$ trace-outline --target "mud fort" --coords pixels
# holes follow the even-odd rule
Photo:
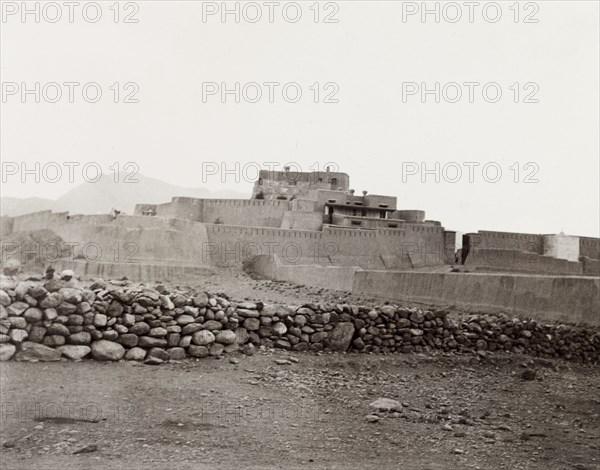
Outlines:
[[[600,239],[560,234],[524,234],[482,230],[462,235],[462,248],[457,250],[456,232],[445,228],[440,221],[428,220],[424,211],[398,207],[398,198],[351,189],[349,174],[328,171],[304,173],[292,172],[287,168],[282,171],[261,171],[249,199],[201,199],[178,197],[162,204],[137,204],[133,215],[83,215],[46,211],[2,219],[3,259],[16,257],[23,261],[40,254],[24,241],[34,245],[37,232],[51,233],[55,244],[65,243],[70,252],[56,260],[56,266],[73,268],[82,276],[112,278],[125,276],[133,280],[153,280],[167,278],[174,273],[200,272],[207,268],[238,267],[257,277],[396,299],[477,311],[497,311],[549,320],[600,324],[598,310],[600,283]]]

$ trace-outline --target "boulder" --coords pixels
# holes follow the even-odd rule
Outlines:
[[[203,325],[204,329],[213,331],[222,329],[223,328],[223,324],[219,321],[213,320],[207,320]]]
[[[94,316],[93,321],[93,325],[100,328],[106,326],[108,321],[108,316],[100,313],[96,313]]]
[[[249,335],[248,331],[244,328],[235,328],[236,342],[240,344],[245,344],[249,339]]]
[[[199,307],[205,307],[207,306],[209,302],[209,298],[208,297],[205,293],[199,293],[199,294],[195,296],[192,300],[194,306]]]
[[[59,323],[53,323],[48,326],[46,334],[49,335],[54,335],[67,336],[71,335],[69,330],[66,326]]]
[[[171,360],[184,360],[186,357],[185,349],[181,347],[172,347],[174,348],[169,348],[167,351]]]
[[[193,357],[196,357],[201,358],[206,357],[209,355],[209,351],[207,347],[206,346],[202,346],[190,345],[187,349],[189,355]]]
[[[167,340],[163,338],[158,338],[146,336],[139,337],[138,346],[143,348],[162,347],[167,347]]]
[[[53,308],[48,308],[44,310],[44,319],[50,321],[51,321],[55,320],[58,316],[58,312]]]
[[[52,348],[36,343],[28,342],[24,342],[21,347],[21,350],[15,354],[16,361],[35,362],[39,361],[44,362],[60,361],[61,356],[61,352]]]
[[[230,330],[220,330],[222,331],[218,331],[215,337],[216,342],[219,343],[223,344],[228,345],[235,343],[237,338],[235,332],[234,332]]]
[[[355,330],[353,323],[349,322],[339,322],[335,327],[330,333],[329,338],[330,345],[330,349],[337,351],[347,351],[352,340]]]
[[[151,348],[148,353],[146,357],[146,359],[153,357],[153,358],[157,358],[164,362],[168,362],[170,360],[170,356],[168,352],[163,349],[159,348]]]
[[[43,316],[43,311],[37,308],[32,307],[32,308],[27,309],[23,314],[23,316],[28,322],[33,323],[37,322],[42,320]]]
[[[135,324],[129,328],[129,333],[131,333],[140,336],[146,335],[150,330],[150,326],[145,322],[140,322]]]
[[[56,348],[65,357],[72,360],[81,360],[91,352],[91,348],[89,346],[81,345],[63,345],[65,346],[60,346]]]
[[[122,359],[125,353],[125,350],[123,346],[115,342],[106,340],[100,340],[94,341],[91,345],[92,353],[92,357],[97,360],[104,361],[116,361]]]
[[[50,293],[40,301],[39,307],[43,309],[52,308],[57,308],[61,304],[63,300],[61,295],[57,292]]]
[[[158,327],[154,328],[151,328],[149,332],[148,331],[148,336],[155,337],[159,337],[161,338],[167,336],[168,333],[166,329],[162,327]]]
[[[6,308],[7,313],[11,316],[19,316],[23,314],[24,312],[30,308],[29,304],[22,302],[18,301],[11,304]]]
[[[11,328],[27,329],[27,321],[22,317],[9,317],[7,320],[8,324],[10,324]]]
[[[146,355],[146,350],[143,349],[139,347],[134,347],[131,349],[127,350],[127,351],[124,356],[124,359],[129,360],[138,361],[142,361],[145,359]]]
[[[70,335],[68,339],[68,342],[73,345],[86,345],[90,344],[91,340],[92,340],[91,335],[89,332],[83,331],[81,332],[75,333]]]
[[[46,333],[47,329],[41,326],[35,325],[33,326],[32,326],[29,332],[28,340],[32,342],[39,343],[41,343]]]
[[[83,299],[83,295],[82,290],[73,288],[63,288],[58,291],[62,296],[64,301],[73,304],[77,304],[81,303]]]
[[[202,330],[195,333],[192,337],[193,343],[199,346],[206,346],[211,344],[215,342],[216,338],[214,334],[210,331],[206,330]]]
[[[259,319],[257,318],[250,317],[245,319],[243,325],[245,329],[251,331],[255,331],[259,329],[261,325]]]
[[[212,356],[220,356],[224,351],[224,346],[218,343],[214,343],[210,346],[209,353]]]
[[[134,334],[126,333],[127,334],[123,334],[118,337],[117,342],[128,348],[132,348],[137,346],[139,342],[139,340],[138,336]]]
[[[287,329],[286,325],[282,322],[276,322],[272,327],[272,331],[277,335],[282,336],[287,333]]]
[[[195,322],[195,318],[190,315],[184,314],[177,317],[176,321],[178,325],[183,326],[194,323]]]
[[[0,362],[8,361],[12,358],[16,351],[16,349],[15,345],[6,343],[2,343],[4,344],[0,344]]]
[[[9,335],[11,342],[16,343],[20,343],[24,341],[28,337],[28,333],[26,330],[22,329],[12,329],[9,331]],[[34,344],[36,343],[31,343]]]
[[[47,334],[43,339],[42,344],[52,347],[64,345],[66,343],[66,339],[65,336],[57,335],[49,335]]]
[[[11,304],[11,300],[9,295],[4,290],[0,290],[0,305],[3,305],[1,306],[6,307],[10,305]]]

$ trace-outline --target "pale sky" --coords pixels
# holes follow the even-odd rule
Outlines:
[[[68,8],[61,2],[63,18],[52,24],[57,12],[39,2],[26,2],[32,10],[40,4],[40,23],[31,15],[21,18],[21,2],[2,2],[1,61],[2,100],[0,149],[5,171],[11,162],[33,168],[36,163],[56,162],[66,170],[57,183],[35,182],[33,176],[3,175],[2,196],[57,198],[82,181],[80,166],[70,184],[65,162],[95,163],[106,173],[134,161],[141,174],[178,185],[233,189],[250,194],[252,183],[238,173],[210,175],[202,171],[218,166],[235,172],[236,164],[251,179],[257,167],[268,169],[269,162],[290,163],[305,171],[330,166],[349,174],[354,190],[397,196],[399,209],[425,209],[428,219],[439,220],[447,229],[461,231],[494,230],[599,236],[599,3],[595,1],[520,2],[517,19],[513,1],[499,2],[502,17],[494,23],[495,9],[483,1],[474,11],[472,24],[466,2],[455,2],[463,17],[452,23],[458,11],[445,2],[426,2],[431,10],[438,3],[441,17],[408,15],[423,2],[367,1],[298,2],[303,17],[291,23],[298,8],[288,2],[275,2],[272,24],[266,2],[228,2],[229,9],[240,3],[240,23],[233,16],[207,15],[223,2],[158,1],[122,2],[117,23],[110,2],[99,2],[103,16],[96,24],[85,20],[79,6],[69,23]],[[234,95],[202,95],[212,83],[243,86],[254,81],[261,85],[262,99],[253,104],[256,87],[249,86],[236,104]],[[85,83],[97,83],[103,93],[98,103],[87,103],[80,92]],[[431,89],[440,83],[440,103],[433,93],[420,98],[421,83]],[[21,96],[22,84],[31,89],[40,82],[40,104],[33,94]],[[301,89],[303,95],[297,103],[286,102],[281,90],[289,82],[287,99]],[[73,103],[69,102],[67,82],[78,82]],[[54,104],[55,90],[49,83],[59,83],[63,97]],[[278,82],[271,104],[267,82]],[[138,103],[121,102],[134,90]],[[118,103],[114,103],[114,82],[119,83]],[[253,24],[258,5],[264,16]],[[333,91],[337,103],[323,103]],[[454,104],[457,88],[458,83],[463,97]],[[138,23],[124,23],[127,14]],[[86,18],[93,19],[94,11],[88,8]],[[422,168],[431,170],[422,181]],[[497,89],[503,93],[493,104]]]

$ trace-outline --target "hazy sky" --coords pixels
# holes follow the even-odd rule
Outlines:
[[[350,174],[353,189],[397,196],[399,209],[422,209],[449,229],[461,231],[495,230],[599,236],[599,3],[595,1],[563,1],[515,2],[477,2],[471,12],[466,2],[425,2],[431,11],[439,7],[438,23],[433,12],[422,18],[421,2],[368,1],[226,3],[233,12],[239,4],[239,23],[233,13],[221,18],[222,2],[178,1],[121,2],[116,23],[114,1],[98,2],[100,9],[79,1],[70,23],[68,5],[56,2],[63,15],[57,20],[58,9],[43,2],[26,2],[32,11],[39,7],[39,24],[34,13],[21,17],[21,2],[2,2],[1,45],[1,150],[3,165],[3,196],[56,198],[82,182],[82,166],[75,168],[75,182],[69,183],[67,162],[88,163],[88,180],[93,178],[98,167],[107,175],[133,161],[142,174],[184,186],[225,187],[249,194],[257,167],[268,169],[270,162],[287,163],[305,171],[329,165]],[[53,161],[64,170],[59,178],[48,165],[45,176],[57,182],[34,182],[35,175],[11,174],[22,164],[33,170],[37,161],[42,166]],[[221,96],[223,85],[233,91],[238,81],[240,92]],[[93,102],[97,88],[103,92],[98,102]],[[423,87],[433,92],[422,96]],[[303,95],[294,103],[298,89]]]

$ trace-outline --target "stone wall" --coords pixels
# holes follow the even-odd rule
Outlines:
[[[53,280],[44,287],[37,283],[4,280],[0,292],[0,360],[36,361],[77,360],[85,358],[107,361],[126,359],[158,364],[171,360],[217,356],[238,351],[252,355],[258,347],[274,347],[294,351],[350,351],[378,353],[507,351],[596,363],[600,357],[600,333],[598,329],[559,325],[543,325],[536,321],[477,315],[462,321],[451,319],[445,311],[425,311],[386,305],[380,307],[308,304],[296,307],[247,302],[234,303],[224,295],[210,295],[203,292],[168,291],[164,286],[120,288],[98,280],[87,289],[65,288]]]

